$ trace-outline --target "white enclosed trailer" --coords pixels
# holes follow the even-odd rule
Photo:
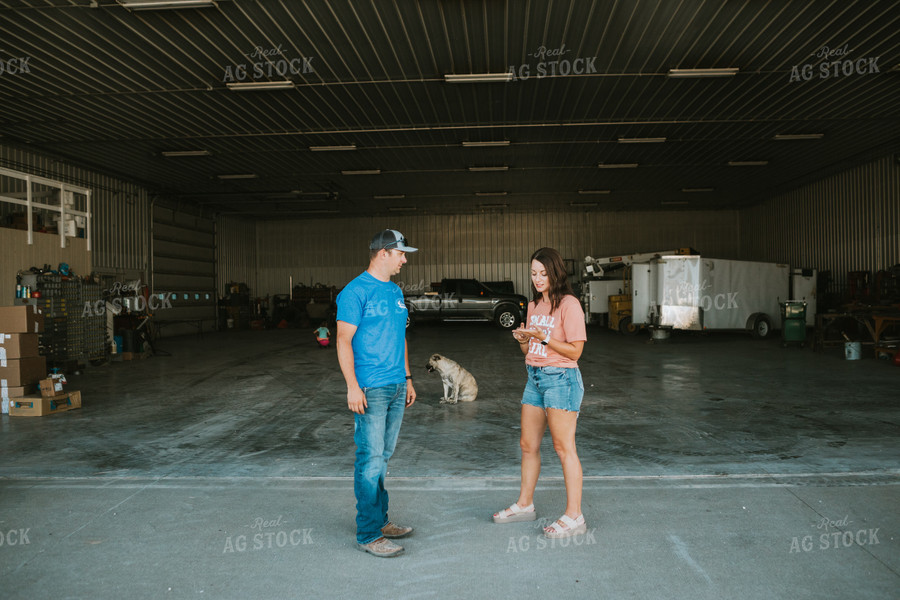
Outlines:
[[[765,339],[775,327],[780,327],[780,302],[790,300],[791,268],[783,264],[703,258],[699,256],[664,256],[656,260],[632,265],[633,322],[653,327],[686,330],[748,330],[756,337]],[[811,290],[795,289],[798,299],[811,299],[814,306],[808,306],[807,315],[808,324],[815,312],[815,275],[804,278],[802,272],[794,282],[813,286]]]
[[[626,289],[625,276],[628,268],[635,264],[654,260],[666,255],[678,255],[695,253],[691,248],[684,248],[674,250],[613,256],[597,258],[590,256],[585,257],[584,262],[582,303],[584,308],[586,321],[588,324],[598,321],[605,322],[609,311],[609,297],[624,294]]]

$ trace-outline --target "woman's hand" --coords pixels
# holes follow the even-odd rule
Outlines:
[[[531,336],[527,335],[527,331],[522,323],[519,327],[511,332],[516,341],[520,343],[526,343]]]
[[[526,341],[531,338],[542,340],[546,338],[547,334],[543,331],[537,328],[533,328],[525,329],[524,328],[519,331],[525,338]]]

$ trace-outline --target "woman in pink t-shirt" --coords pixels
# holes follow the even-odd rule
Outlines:
[[[549,424],[554,447],[562,463],[567,497],[567,504],[564,516],[544,529],[544,535],[551,538],[562,538],[586,532],[586,524],[581,510],[582,470],[575,443],[576,423],[584,392],[584,386],[577,362],[582,352],[586,337],[584,312],[568,281],[564,261],[556,250],[542,247],[531,256],[531,278],[533,286],[533,300],[528,307],[526,321],[513,334],[526,358],[527,382],[522,401],[520,446],[522,450],[521,487],[518,502],[492,516],[495,523],[502,523],[535,520],[533,497],[541,467],[540,444],[545,431]]]

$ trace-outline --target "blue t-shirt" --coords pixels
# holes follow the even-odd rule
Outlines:
[[[405,334],[408,312],[401,289],[393,282],[380,281],[366,271],[344,287],[337,297],[337,319],[358,327],[352,340],[355,374],[360,387],[380,387],[388,385],[405,383],[406,372],[405,363]]]

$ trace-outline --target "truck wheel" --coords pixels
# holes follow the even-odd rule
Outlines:
[[[755,339],[766,339],[770,334],[772,330],[770,319],[765,314],[759,313],[754,320],[751,332]]]
[[[519,325],[520,319],[515,308],[511,306],[502,306],[498,308],[495,314],[495,323],[500,327],[504,329],[509,330],[516,328]]]
[[[636,334],[639,330],[638,326],[632,323],[632,319],[629,315],[621,318],[619,322],[619,332],[626,335],[632,335]]]

